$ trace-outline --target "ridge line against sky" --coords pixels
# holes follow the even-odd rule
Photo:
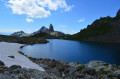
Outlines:
[[[22,30],[28,33],[31,33],[38,30],[43,26],[49,27],[49,24],[52,23],[55,29],[56,30],[71,34],[73,34],[79,32],[81,28],[82,29],[86,27],[87,27],[87,25],[92,23],[95,20],[100,18],[101,17],[109,16],[113,17],[117,14],[116,13],[120,7],[119,2],[120,4],[120,1],[118,0],[109,0],[111,1],[105,0],[90,0],[92,1],[84,0],[26,0],[0,0],[0,23],[0,33],[11,33]]]

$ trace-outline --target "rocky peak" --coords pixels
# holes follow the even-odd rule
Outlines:
[[[41,31],[48,29],[44,26],[42,26],[40,30]]]
[[[50,24],[49,29],[50,32],[54,32],[54,28],[52,24]]]
[[[42,26],[41,29],[31,34],[32,35],[38,34],[41,33],[45,33],[49,34],[49,29],[44,26]]]
[[[120,17],[120,8],[117,13],[116,17]]]
[[[30,35],[28,34],[23,31],[19,31],[17,32],[13,32],[15,33],[11,34],[11,36],[18,37],[25,37]]]
[[[40,33],[41,32],[49,34],[49,29],[44,26],[40,29]]]

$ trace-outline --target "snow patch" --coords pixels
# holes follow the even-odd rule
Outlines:
[[[19,51],[21,46],[23,46],[23,44],[14,43],[0,42],[0,60],[3,61],[6,66],[9,67],[13,65],[19,65],[23,68],[31,69],[29,68],[33,69],[37,69],[41,71],[45,71],[43,68],[29,60],[28,58],[23,55],[18,53],[18,51]],[[7,56],[13,56],[16,58],[11,58]]]

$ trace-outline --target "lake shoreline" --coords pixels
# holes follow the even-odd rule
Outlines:
[[[58,61],[54,59],[42,58],[33,58],[29,56],[26,55],[20,51],[19,52],[19,53],[27,57],[32,61],[40,66],[44,68],[47,73],[51,73],[62,79],[74,79],[81,78],[88,79],[90,78],[95,79],[99,78],[97,79],[113,78],[120,78],[120,73],[117,72],[120,72],[120,66],[109,64],[102,61],[97,61],[95,60],[91,61],[87,64],[80,64],[76,62],[67,63],[67,62],[62,61]],[[90,73],[94,73],[95,74],[90,74]],[[20,47],[22,48],[25,46]]]
[[[24,47],[24,48],[20,50],[25,53],[25,54],[34,58],[47,58],[52,59],[59,60],[67,62],[78,62],[82,64],[85,64],[89,62],[90,61],[95,60],[99,60],[104,61],[111,64],[120,65],[120,63],[118,61],[120,58],[119,53],[120,49],[119,51],[120,46],[119,44],[103,43],[95,43],[75,41],[71,40],[55,39],[46,39],[50,42],[46,44],[40,44],[28,45]]]

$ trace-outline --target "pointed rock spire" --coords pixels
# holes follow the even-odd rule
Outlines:
[[[50,32],[54,32],[54,28],[52,24],[50,24],[49,29]]]

